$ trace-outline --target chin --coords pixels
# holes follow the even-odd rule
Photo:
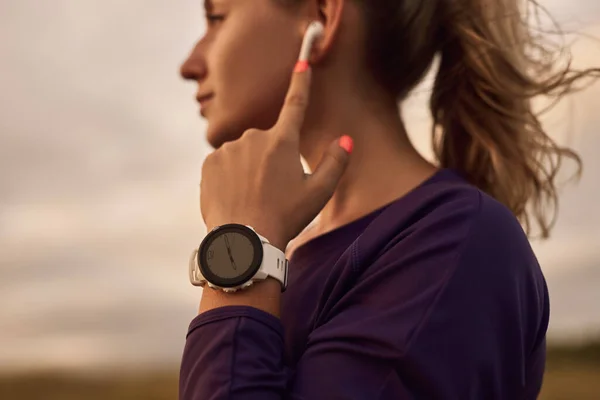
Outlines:
[[[279,114],[275,112],[264,112],[260,113],[256,112],[252,114],[242,112],[236,115],[236,118],[227,118],[223,115],[218,115],[219,118],[214,118],[218,116],[213,114],[211,118],[207,118],[208,125],[207,129],[206,138],[211,147],[218,150],[225,142],[234,141],[240,138],[245,131],[252,128],[266,130],[271,128],[275,123]]]
[[[244,130],[240,131],[229,128],[229,129],[224,126],[231,126],[226,124],[221,124],[210,122],[208,124],[206,135],[206,139],[210,146],[215,150],[220,148],[224,143],[237,140],[242,136]]]

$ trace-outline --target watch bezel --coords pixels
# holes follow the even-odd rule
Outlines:
[[[244,225],[236,224],[228,224],[216,227],[210,232],[206,236],[199,247],[197,258],[198,266],[203,276],[209,283],[222,288],[234,288],[243,285],[253,278],[260,269],[263,258],[263,247],[260,237],[251,229]],[[205,264],[206,254],[212,242],[223,234],[232,232],[242,234],[250,240],[254,250],[254,256],[250,268],[243,274],[233,278],[222,278],[212,272]]]

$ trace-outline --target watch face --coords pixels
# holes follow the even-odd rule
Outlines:
[[[249,228],[235,224],[220,227],[208,235],[201,246],[201,251],[198,256],[201,270],[206,279],[210,282],[219,286],[228,287],[240,285],[246,282],[258,271],[262,258],[262,245],[259,238]]]

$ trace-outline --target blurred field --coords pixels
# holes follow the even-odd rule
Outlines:
[[[548,351],[547,368],[540,400],[600,400],[600,339],[595,342],[578,347],[550,347]]]
[[[50,373],[44,374],[0,377],[0,400],[131,400],[135,399],[154,400],[168,400],[177,399],[178,374],[176,370],[150,374],[144,376],[120,375],[97,377],[76,377]],[[600,340],[599,342],[576,348],[553,348],[549,349],[546,377],[540,400],[600,400]]]

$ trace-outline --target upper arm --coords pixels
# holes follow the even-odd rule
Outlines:
[[[370,257],[357,241],[355,272],[354,284],[339,283],[346,292],[340,293],[339,288],[331,288],[337,301],[323,306],[292,379],[293,399],[331,398],[350,399],[377,399],[381,396],[396,398],[413,398],[411,386],[412,373],[401,365],[408,349],[452,275],[457,256],[469,231],[473,214],[477,212],[477,205],[472,203],[452,214],[439,213],[420,223],[421,227],[390,239],[373,260],[367,261]]]
[[[463,399],[500,398],[517,393],[525,383],[527,358],[540,331],[545,332],[543,317],[543,298],[538,292],[541,274],[536,268],[537,263],[519,224],[498,205],[465,203],[465,207],[453,213],[437,215],[421,228],[393,244],[371,264],[362,269],[355,285],[336,303],[323,312],[314,331],[310,334],[307,346],[293,377],[292,391],[294,399],[459,398]]]

